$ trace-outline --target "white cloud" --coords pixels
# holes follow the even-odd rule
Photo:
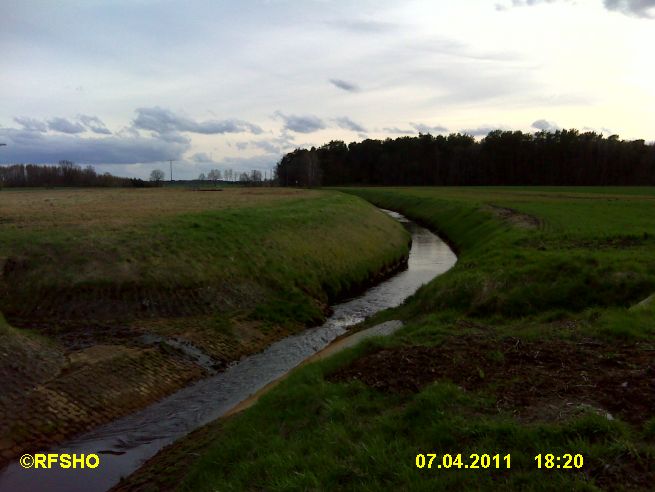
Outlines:
[[[79,115],[78,118],[81,123],[94,133],[99,134],[104,134],[108,135],[112,133],[109,131],[104,123],[99,118],[95,116],[83,115]]]
[[[427,134],[431,134],[435,135],[444,133],[448,131],[446,127],[439,125],[428,125],[421,123],[410,123],[410,125],[416,129],[420,133]]]
[[[47,130],[47,124],[44,122],[33,118],[25,117],[15,117],[14,121],[21,125],[24,129],[29,131],[46,132]]]
[[[153,107],[149,108],[137,108],[137,116],[133,122],[133,126],[139,129],[149,130],[161,134],[170,134],[178,132],[186,132],[211,135],[212,134],[241,133],[247,133],[260,134],[263,130],[258,126],[245,121],[236,119],[196,121],[189,118],[183,117],[175,114],[171,111],[160,107]]]
[[[505,130],[506,128],[499,126],[484,125],[478,127],[462,129],[459,133],[470,135],[476,137],[483,137],[487,135],[491,132],[497,130]]]
[[[366,133],[367,130],[361,125],[355,122],[349,118],[344,116],[345,117],[341,117],[334,119],[338,127],[344,129],[360,133]]]
[[[416,129],[404,129],[397,127],[384,127],[382,130],[383,132],[393,134],[405,134],[412,135],[416,133]]]
[[[609,10],[616,11],[632,16],[646,18],[655,18],[655,0],[602,0],[603,5]],[[540,4],[547,3],[566,2],[574,4],[574,0],[512,0],[496,4],[496,10],[503,11],[516,7],[534,6]]]
[[[281,119],[284,125],[284,129],[298,133],[312,133],[326,128],[325,123],[319,117],[312,115],[289,115],[285,114],[280,111],[276,111],[274,116]]]
[[[62,133],[71,134],[76,134],[85,132],[86,128],[81,123],[68,120],[67,118],[56,117],[48,121],[48,128],[51,130]]]
[[[655,18],[655,0],[604,0],[604,4],[607,9],[638,17],[649,18]]]
[[[540,119],[533,122],[531,126],[535,129],[543,131],[554,131],[560,129],[559,125],[553,122],[544,119]]]
[[[339,79],[329,79],[330,83],[336,87],[345,91],[350,92],[359,92],[360,88],[356,84],[346,81]]]
[[[191,156],[191,160],[194,162],[199,163],[210,163],[214,162],[211,156],[206,153],[202,152],[200,153],[196,153]]]

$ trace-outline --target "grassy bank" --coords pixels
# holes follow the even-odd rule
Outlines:
[[[129,489],[156,487],[186,490],[302,489],[433,490],[651,490],[655,479],[655,375],[652,364],[655,302],[645,300],[655,291],[655,193],[654,189],[496,188],[438,189],[428,188],[344,190],[384,207],[398,210],[444,234],[460,253],[456,268],[422,288],[408,303],[378,319],[404,318],[406,327],[389,339],[373,341],[297,372],[250,409],[233,418],[210,425],[162,455],[124,486]],[[416,468],[416,454],[462,454],[464,464],[471,464],[470,454],[511,455],[511,469]],[[582,468],[537,469],[536,455],[583,455]],[[161,465],[178,462],[178,469]],[[201,453],[196,459],[186,451]]]
[[[407,255],[409,235],[399,224],[361,199],[332,192],[266,189],[239,189],[205,192],[165,189],[107,189],[1,191],[0,202],[0,309],[10,326],[0,331],[0,384],[7,389],[0,397],[0,457],[7,459],[26,449],[41,448],[140,407],[202,376],[204,370],[165,345],[145,346],[140,335],[152,333],[191,342],[213,358],[218,369],[246,354],[258,351],[276,339],[323,319],[330,301],[358,289],[398,266]],[[32,364],[35,354],[42,354],[42,361]]]
[[[382,214],[351,199],[324,192],[241,190],[208,193],[179,190],[116,190],[62,191],[3,193],[2,211],[4,222],[0,235],[0,258],[4,258],[3,295],[0,308],[10,322],[17,325],[32,323],[63,325],[69,320],[100,321],[223,312],[239,309],[252,312],[254,318],[278,322],[290,321],[311,322],[320,319],[328,299],[347,291],[378,270],[381,264],[392,265],[405,251],[406,235]],[[285,303],[277,302],[278,293],[288,298]],[[288,306],[287,312],[277,312],[280,304]]]

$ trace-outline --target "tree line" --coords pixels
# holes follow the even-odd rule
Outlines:
[[[259,170],[252,170],[249,172],[237,172],[231,169],[228,169],[223,172],[218,169],[212,169],[207,174],[203,173],[200,174],[196,181],[205,182],[209,181],[215,184],[219,182],[236,182],[243,185],[252,186],[272,186],[277,185],[277,180],[273,177],[263,173]]]
[[[249,172],[243,172],[239,173],[231,169],[227,169],[223,172],[219,169],[211,169],[205,176],[205,173],[201,173],[197,179],[199,181],[211,181],[215,183],[219,181],[224,181],[246,183],[271,183],[268,178],[263,176],[262,172],[258,170],[252,170]]]
[[[572,130],[542,131],[532,134],[519,131],[495,130],[479,141],[466,134],[436,135],[424,134],[381,140],[368,139],[347,144],[342,141],[333,141],[318,148],[298,149],[285,155],[277,165],[277,179],[280,186],[304,186],[364,184],[369,185],[535,185],[655,185],[655,144],[646,144],[644,140],[623,141],[616,135],[605,137],[600,133]]]
[[[211,181],[215,182],[223,180],[226,181],[237,181],[242,176],[237,172],[229,168],[222,171],[219,169],[211,169],[205,176],[205,173],[201,173],[198,178],[199,181]]]
[[[143,187],[152,186],[152,184],[137,178],[126,178],[113,176],[109,173],[98,174],[91,165],[83,168],[70,161],[62,160],[56,165],[16,164],[8,166],[0,166],[0,187],[41,187],[68,186],[81,187],[85,186],[96,187]]]

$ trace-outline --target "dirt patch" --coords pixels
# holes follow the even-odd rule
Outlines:
[[[653,483],[655,483],[655,462],[652,458],[645,456],[639,456],[632,453],[624,452],[613,456],[609,459],[594,463],[584,473],[589,477],[593,477],[594,483],[602,490],[653,490]]]
[[[27,258],[17,257],[7,257],[9,258],[0,259],[0,276],[6,279],[12,279],[12,277],[19,275],[23,273],[28,270],[29,264]]]
[[[67,356],[72,367],[73,366],[80,366],[86,364],[93,364],[98,363],[122,356],[134,356],[139,353],[137,348],[130,348],[118,345],[97,345],[85,349],[72,352]]]
[[[490,211],[493,215],[514,226],[524,229],[536,229],[540,228],[542,224],[541,220],[533,216],[517,211],[513,209],[489,204],[484,207],[485,210]]]
[[[591,340],[526,342],[517,338],[493,339],[466,336],[446,340],[440,347],[413,346],[383,349],[360,358],[331,375],[329,379],[333,381],[359,380],[372,387],[389,392],[416,392],[435,380],[450,381],[468,390],[487,390],[496,396],[498,409],[514,413],[521,420],[548,420],[566,418],[574,412],[591,408],[606,415],[616,416],[635,424],[640,424],[655,415],[655,348],[648,344],[609,345]]]

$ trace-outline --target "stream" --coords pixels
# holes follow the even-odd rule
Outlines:
[[[372,287],[359,296],[333,306],[333,313],[323,325],[309,329],[276,342],[262,352],[244,358],[222,372],[188,386],[140,411],[99,427],[50,451],[54,453],[98,454],[100,458],[100,466],[95,469],[62,469],[57,466],[47,469],[23,469],[16,460],[0,472],[0,492],[40,491],[87,492],[105,491],[136,470],[147,460],[163,448],[196,429],[222,416],[265,386],[281,377],[345,333],[349,328],[381,310],[398,306],[421,286],[450,269],[458,259],[446,243],[434,234],[397,213],[385,211],[405,226],[412,236],[412,244],[407,269]],[[389,333],[372,330],[370,336]]]

